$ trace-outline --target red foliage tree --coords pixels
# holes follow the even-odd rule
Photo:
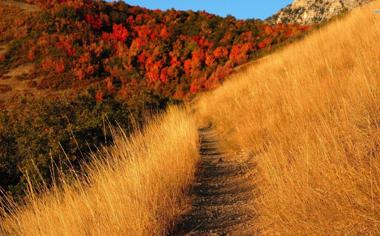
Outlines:
[[[116,40],[123,42],[125,42],[129,34],[127,30],[123,25],[119,24],[114,24],[113,27],[113,35]]]
[[[106,90],[107,88],[108,93],[112,93],[116,90],[115,89],[113,85],[113,81],[112,77],[107,77],[105,80],[106,86]]]
[[[160,77],[160,81],[165,84],[168,82],[168,69],[170,68],[166,67],[162,69],[161,72]]]
[[[147,66],[147,69],[146,76],[150,84],[154,84],[156,82],[160,79],[161,71],[160,71],[163,64],[163,62],[161,61],[156,61],[152,63],[147,63],[152,65]]]
[[[184,70],[186,74],[187,75],[191,75],[192,67],[192,60],[188,59],[189,60],[185,60],[184,65]]]
[[[271,38],[266,38],[258,44],[259,49],[263,49],[264,48],[271,44],[272,40]]]
[[[75,55],[76,53],[76,51],[73,46],[73,40],[68,37],[61,36],[60,38],[59,36],[59,42],[57,42],[56,46],[61,49],[65,51],[67,55],[71,57]]]
[[[160,37],[165,40],[169,38],[170,36],[168,29],[166,26],[163,26],[160,32]]]
[[[119,24],[113,24],[113,31],[114,32],[110,33],[103,32],[102,37],[103,40],[114,40],[122,42],[125,42],[129,35],[129,33],[128,31],[123,25]]]
[[[248,54],[249,52],[252,48],[253,44],[251,43],[245,43],[243,44],[239,44],[233,45],[232,49],[231,50],[229,59],[230,59],[232,63],[236,64],[240,64],[245,62],[248,58]]]
[[[65,68],[66,69],[64,61],[61,59],[55,62],[54,63],[54,68],[57,73],[61,74],[61,73],[65,72]]]
[[[85,21],[89,24],[90,24],[92,28],[96,30],[100,30],[101,29],[103,24],[102,25],[102,20],[98,15],[94,15],[86,14],[85,17]]]
[[[216,59],[223,58],[227,57],[229,52],[227,48],[223,47],[217,47],[214,51],[214,56]]]
[[[192,67],[195,68],[199,68],[204,61],[205,59],[205,54],[203,50],[201,49],[197,49],[192,52]]]
[[[100,90],[99,89],[96,93],[95,98],[97,102],[102,102],[104,98],[104,92]]]
[[[190,86],[190,92],[193,94],[195,94],[199,92],[200,88],[200,86],[199,81],[195,80],[193,80]]]
[[[207,53],[205,62],[207,66],[211,66],[214,65],[215,61],[215,59],[214,55],[210,54],[208,54]]]
[[[27,56],[28,60],[33,61],[37,58],[36,57],[37,46],[33,45],[35,46],[33,46],[29,49],[28,54]]]

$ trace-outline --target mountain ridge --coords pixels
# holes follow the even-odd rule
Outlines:
[[[317,24],[325,22],[334,17],[370,2],[371,0],[309,0],[295,0],[293,3],[282,9],[274,15],[267,19],[270,23],[274,24],[283,23],[292,23],[309,25],[312,24]]]

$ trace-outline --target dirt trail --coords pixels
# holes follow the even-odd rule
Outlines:
[[[220,152],[218,145],[218,134],[212,126],[210,126],[199,130],[201,143],[200,147],[201,161],[197,175],[197,181],[193,186],[191,191],[192,197],[192,209],[179,221],[174,230],[170,235],[255,235],[253,221],[255,214],[252,208],[252,204],[255,188],[253,179],[255,166],[252,160],[242,162],[237,158],[225,153]]]

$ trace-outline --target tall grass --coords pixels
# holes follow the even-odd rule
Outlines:
[[[186,196],[187,187],[193,180],[195,168],[198,158],[198,138],[197,129],[189,112],[176,108],[171,108],[165,115],[152,121],[145,129],[129,138],[122,134],[117,137],[114,146],[97,154],[88,170],[88,177],[84,180],[78,181],[74,184],[67,184],[60,188],[56,187],[42,196],[31,193],[29,197],[30,201],[23,207],[16,208],[13,213],[0,219],[0,234],[13,235],[165,235],[175,220],[188,206],[189,200]]]
[[[221,130],[225,150],[243,150],[255,156],[257,164],[257,188],[259,192],[253,205],[258,214],[256,225],[263,235],[380,235],[380,19],[380,15],[374,14],[374,9],[380,9],[380,2],[376,1],[345,17],[337,20],[304,39],[264,59],[237,75],[218,89],[199,98],[196,102],[196,118],[198,123],[213,121]],[[196,125],[190,113],[177,109],[170,109],[166,115],[156,120],[143,131],[130,138],[119,136],[113,148],[104,150],[102,155],[98,154],[90,167],[86,181],[53,189],[42,197],[31,194],[29,204],[2,218],[0,224],[0,232],[15,235],[164,235],[175,219],[188,205],[185,188],[193,181],[195,166],[198,158]]]
[[[366,6],[356,10],[347,16],[337,20],[302,40],[262,60],[243,72],[237,74],[217,90],[198,99],[197,104],[199,120],[211,120],[224,132],[225,149],[241,149],[251,152],[256,158],[258,175],[256,180],[259,193],[253,206],[258,213],[257,228],[265,235],[380,235],[380,15],[374,13],[374,9],[380,9],[380,2],[376,1]]]

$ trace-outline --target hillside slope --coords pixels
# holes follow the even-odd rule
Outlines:
[[[367,3],[372,0],[321,0],[295,0],[292,4],[282,9],[274,15],[268,19],[268,21],[276,24],[281,23],[294,23],[308,25],[313,24],[317,24],[325,22],[334,17],[340,15],[345,12],[349,11],[359,6],[361,6]]]
[[[1,0],[0,5],[0,90],[0,188],[20,197],[27,184],[24,173],[28,172],[37,175],[34,165],[39,169],[44,180],[51,183],[51,162],[66,163],[68,158],[77,167],[87,161],[86,154],[97,146],[105,144],[112,139],[110,132],[104,127],[107,120],[113,125],[119,125],[129,131],[134,124],[143,125],[145,114],[163,111],[168,104],[177,104],[190,99],[198,93],[215,88],[231,73],[233,68],[272,50],[307,31],[308,27],[282,24],[271,26],[260,20],[238,20],[232,17],[224,18],[204,12],[182,11],[154,11],[124,3],[87,0],[33,0],[23,1]]]
[[[380,113],[380,16],[373,11],[380,8],[380,1],[375,2],[363,7],[315,32],[302,41],[292,45],[234,76],[219,89],[198,99],[199,121],[212,122],[219,128],[226,152],[240,151],[252,153],[257,164],[257,175],[253,180],[256,184],[258,194],[253,206],[258,214],[255,226],[264,235],[378,235],[380,231]]]
[[[63,177],[60,172],[56,184],[50,190],[44,189],[44,194],[36,194],[35,189],[31,186],[25,206],[15,205],[1,196],[0,201],[0,235],[28,235],[32,236],[49,235],[53,236],[60,235],[82,236],[87,235],[142,235],[166,235],[176,219],[188,207],[190,199],[185,194],[194,178],[195,168],[199,158],[197,151],[198,145],[198,134],[193,117],[185,109],[171,108],[164,114],[151,121],[141,133],[137,131],[128,138],[125,133],[117,134],[114,144],[111,148],[100,150],[98,154],[92,156],[92,163],[86,167],[86,175],[81,177],[76,175]]]
[[[55,235],[59,234],[84,235],[120,234],[125,235],[165,235],[173,225],[176,217],[188,210],[190,198],[186,194],[199,162],[197,128],[212,123],[216,126],[221,151],[228,153],[245,153],[255,160],[255,175],[251,179],[256,191],[251,192],[253,201],[251,208],[258,213],[254,223],[255,231],[265,235],[378,235],[380,231],[380,122],[380,69],[380,16],[372,12],[380,7],[380,1],[376,1],[320,29],[301,41],[289,46],[234,75],[221,87],[196,99],[189,110],[170,110],[168,115],[130,139],[116,139],[116,145],[106,153],[116,158],[109,162],[95,162],[85,184],[65,185],[62,191],[57,188],[41,199],[31,194],[30,203],[11,213],[4,211],[0,229],[9,234],[20,235]]]
[[[97,91],[96,98],[100,101],[107,96],[113,96],[132,103],[139,99],[147,99],[151,94],[163,98],[183,99],[188,95],[215,87],[230,73],[232,68],[258,56],[259,51],[269,48],[303,32],[307,28],[295,25],[269,25],[259,20],[238,20],[232,17],[224,18],[204,12],[181,11],[171,10],[167,11],[151,10],[135,6],[131,6],[123,2],[109,3],[101,1],[83,0],[48,1],[28,1],[39,5],[30,5],[6,0],[0,4],[0,10],[14,21],[17,16],[9,13],[15,10],[22,11],[34,9],[32,16],[24,20],[18,19],[13,30],[9,29],[10,20],[0,19],[0,32],[10,36],[6,39],[0,39],[0,44],[8,42],[8,51],[2,54],[0,62],[0,82],[5,83],[10,75],[11,70],[28,63],[31,67],[22,79],[29,81],[29,88],[40,90],[40,96],[50,90],[75,90],[76,93],[92,85]],[[11,89],[3,93],[13,93]]]

